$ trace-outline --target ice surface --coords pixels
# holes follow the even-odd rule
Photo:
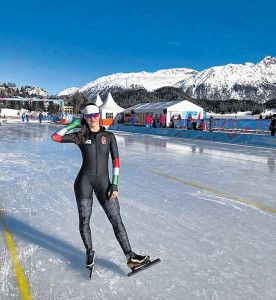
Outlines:
[[[127,229],[133,250],[139,253],[149,254],[154,258],[161,257],[161,263],[131,278],[126,277],[128,270],[124,256],[114,236],[111,226],[97,201],[94,201],[93,212],[91,221],[93,242],[96,253],[96,263],[92,280],[84,266],[85,254],[78,230],[78,216],[73,190],[73,183],[81,164],[81,153],[75,145],[53,143],[49,137],[58,127],[54,125],[38,124],[4,124],[0,129],[1,192],[0,203],[4,220],[13,237],[15,246],[34,299],[276,299],[276,269],[275,238],[276,224],[275,213],[256,208],[254,204],[261,204],[276,210],[276,150],[270,149],[125,133],[121,132],[116,133],[121,159],[119,194],[122,218]],[[8,251],[1,233],[0,238],[1,261],[0,266],[0,299],[17,299],[19,294]],[[248,205],[235,200],[237,196],[248,201],[253,205]]]

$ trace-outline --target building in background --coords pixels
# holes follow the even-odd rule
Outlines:
[[[72,106],[64,106],[64,113],[70,114],[74,114],[74,107]]]

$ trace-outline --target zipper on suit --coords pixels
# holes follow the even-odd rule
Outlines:
[[[95,138],[95,142],[96,156],[96,175],[98,175],[98,161],[97,146],[97,134]]]

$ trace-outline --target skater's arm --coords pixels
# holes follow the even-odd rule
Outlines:
[[[53,141],[63,143],[70,143],[74,142],[76,137],[76,133],[66,134],[66,133],[80,125],[81,125],[81,123],[80,119],[74,119],[70,124],[56,131],[51,137]]]
[[[118,191],[119,173],[120,164],[119,155],[116,139],[113,133],[111,133],[111,142],[110,147],[111,155],[113,166],[113,170],[112,183],[111,192],[116,191]]]

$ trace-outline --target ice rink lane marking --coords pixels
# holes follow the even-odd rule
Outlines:
[[[266,211],[272,213],[276,213],[276,209],[255,202],[238,196],[228,194],[218,191],[215,190],[207,186],[202,185],[194,182],[184,180],[168,174],[139,165],[135,164],[136,167],[152,173],[156,174],[183,184],[197,188],[201,190],[210,192],[218,196],[238,202],[243,203],[261,210]]]
[[[24,275],[23,269],[18,258],[17,257],[15,247],[10,233],[8,230],[3,218],[2,213],[2,209],[0,209],[0,221],[3,227],[4,235],[6,244],[9,251],[14,269],[15,274],[19,290],[21,297],[21,299],[26,300],[30,300],[32,299],[30,291],[29,284]]]

